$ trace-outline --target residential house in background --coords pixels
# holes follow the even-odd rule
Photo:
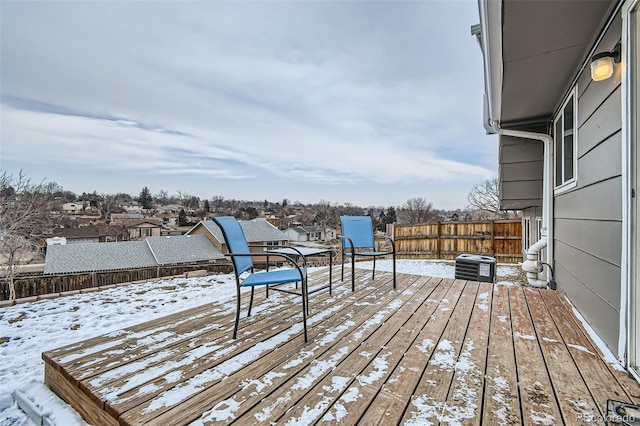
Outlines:
[[[84,212],[84,204],[80,202],[69,202],[63,204],[62,207],[63,212],[66,213],[71,214],[80,213]]]
[[[142,213],[143,211],[142,205],[141,205],[136,201],[131,201],[131,203],[130,204],[122,205],[122,207],[126,212],[131,213]]]
[[[484,126],[489,133],[498,134],[500,198],[502,209],[518,209],[524,211],[525,237],[530,242],[528,260],[523,266],[532,285],[556,287],[564,292],[606,344],[636,377],[640,377],[640,277],[638,179],[638,137],[640,74],[640,0],[535,2],[479,0],[480,25],[471,28],[480,43],[484,58],[485,104]]]
[[[263,249],[255,248],[251,249],[255,252],[260,252],[275,246],[288,245],[289,239],[286,234],[278,229],[265,219],[261,218],[251,220],[239,221],[239,222],[249,245],[255,245],[263,247]],[[186,235],[206,235],[223,254],[228,252],[221,229],[211,220],[201,221],[186,233]]]
[[[326,228],[319,226],[296,226],[283,231],[289,238],[291,242],[296,243],[323,242],[336,239],[336,230],[331,228]]]
[[[153,219],[142,219],[140,220],[119,220],[118,222],[127,228],[129,232],[129,240],[141,240],[147,237],[161,236],[162,224],[161,220]]]
[[[64,238],[67,244],[99,243],[120,241],[123,240],[122,229],[116,226],[102,225],[90,225],[76,228],[58,228],[53,231],[51,237],[56,238]]]
[[[110,214],[110,219],[112,224],[119,221],[126,220],[140,220],[144,219],[144,214],[140,213],[114,213]]]

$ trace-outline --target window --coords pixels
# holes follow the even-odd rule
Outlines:
[[[150,228],[142,228],[140,229],[141,235],[141,237],[148,237],[152,236],[152,229]]]
[[[541,239],[542,237],[542,218],[540,217],[536,217],[536,231],[537,235],[536,237],[536,241]]]
[[[266,241],[268,242],[264,242],[264,251],[274,250],[274,249],[278,248],[280,244],[279,243],[278,241]]]
[[[575,90],[564,104],[560,113],[554,122],[554,145],[555,167],[555,185],[556,191],[570,188],[576,185],[577,154],[576,105]]]

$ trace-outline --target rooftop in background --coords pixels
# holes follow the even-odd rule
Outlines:
[[[45,261],[44,274],[91,272],[95,271],[118,270],[153,267],[162,265],[186,263],[219,259],[225,258],[222,254],[211,242],[206,236],[201,235],[185,236],[148,237],[143,241],[59,245],[48,246]]]

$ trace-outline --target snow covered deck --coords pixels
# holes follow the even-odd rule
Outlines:
[[[357,270],[356,292],[351,294],[349,280],[334,282],[333,295],[323,292],[310,296],[309,343],[304,343],[298,298],[273,292],[266,302],[260,290],[251,318],[241,317],[239,339],[231,340],[234,307],[229,304],[209,304],[45,353],[45,382],[93,425],[142,424],[156,425],[230,423],[310,424],[317,421],[371,424],[424,424],[462,421],[466,424],[602,424],[608,399],[640,403],[640,386],[604,359],[561,292],[411,275],[398,275],[398,289],[393,291],[388,272],[379,272],[372,283],[370,271]],[[311,285],[328,280],[328,268],[309,277]]]

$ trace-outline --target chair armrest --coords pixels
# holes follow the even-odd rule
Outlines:
[[[392,253],[395,253],[395,243],[392,237],[386,236],[385,234],[385,238],[391,243],[392,249]]]
[[[351,250],[354,251],[354,246],[353,241],[351,238],[343,236],[338,234],[339,235],[336,235],[337,238],[343,240],[348,240]]]
[[[225,256],[234,257],[247,257],[262,256],[260,257],[268,256],[272,256],[281,257],[287,259],[291,264],[297,268],[301,276],[303,275],[300,267],[294,259],[290,256],[286,254],[278,253],[226,253]],[[304,267],[306,270],[306,259],[304,262],[305,266]]]

